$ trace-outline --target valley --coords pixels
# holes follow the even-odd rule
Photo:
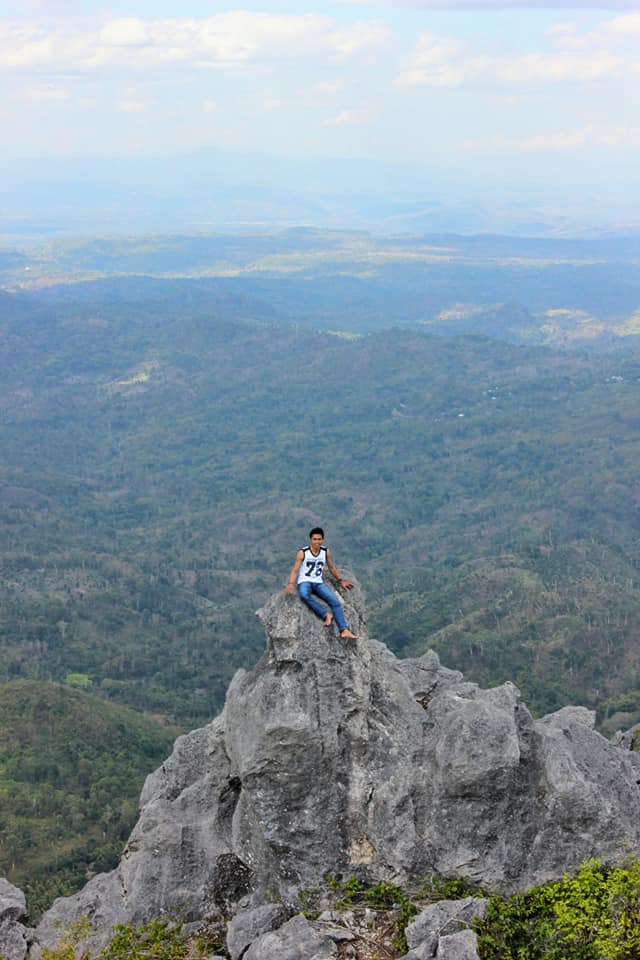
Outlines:
[[[20,699],[25,684],[55,685],[101,709],[133,709],[163,729],[187,730],[209,721],[221,708],[232,675],[261,658],[265,638],[254,612],[282,587],[294,555],[312,525],[323,524],[338,567],[350,570],[366,592],[369,632],[402,657],[436,649],[443,663],[484,686],[512,680],[536,716],[573,702],[595,709],[600,729],[609,734],[640,719],[638,494],[640,367],[636,328],[640,291],[637,251],[632,242],[578,244],[531,241],[445,239],[462,253],[444,256],[445,240],[398,241],[393,257],[386,241],[293,230],[281,236],[83,242],[3,255],[0,300],[0,563],[0,678],[6,695]],[[55,870],[61,854],[44,845],[39,869]],[[134,774],[134,797],[156,753]],[[35,783],[47,784],[46,765],[34,768]],[[22,723],[18,710],[7,728],[9,740]],[[121,843],[121,833],[105,828],[105,843]]]

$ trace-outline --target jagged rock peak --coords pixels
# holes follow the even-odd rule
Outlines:
[[[343,597],[348,621],[360,639],[345,642],[294,597],[278,593],[258,612],[267,634],[266,654],[251,671],[238,671],[228,690],[224,710],[210,725],[177,739],[172,755],[146,781],[141,798],[141,813],[117,870],[95,878],[75,896],[57,901],[36,930],[38,941],[47,945],[59,938],[59,926],[88,914],[103,942],[114,922],[140,921],[166,910],[192,919],[256,909],[269,901],[295,902],[298,890],[319,885],[327,873],[408,884],[430,875],[458,875],[503,889],[525,888],[573,868],[593,854],[617,859],[640,843],[640,757],[605,740],[593,728],[593,715],[581,708],[569,708],[535,722],[511,683],[485,691],[442,666],[433,651],[415,660],[399,660],[380,642],[367,638],[362,599],[358,585]]]

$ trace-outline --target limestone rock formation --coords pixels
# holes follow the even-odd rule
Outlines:
[[[25,925],[26,919],[26,904],[24,894],[20,890],[3,878],[0,878],[0,955],[6,960],[23,960],[27,953],[29,940],[28,931]]]
[[[593,855],[619,859],[640,844],[640,756],[608,742],[593,729],[594,716],[583,708],[568,708],[535,722],[511,683],[485,691],[442,666],[433,651],[415,660],[398,660],[382,643],[366,638],[362,600],[358,587],[343,597],[350,625],[361,638],[344,642],[292,596],[275,595],[259,613],[267,634],[266,654],[251,671],[238,671],[229,688],[223,713],[209,725],[177,739],[172,755],[147,780],[141,796],[141,813],[117,870],[93,879],[78,895],[57,901],[36,929],[37,940],[48,946],[59,938],[59,926],[87,914],[103,942],[115,922],[139,921],[165,911],[193,919],[250,910],[275,901],[294,904],[300,889],[319,885],[327,873],[407,884],[429,875],[459,875],[505,890],[524,888],[562,873]],[[245,956],[263,957],[267,931],[259,935]]]

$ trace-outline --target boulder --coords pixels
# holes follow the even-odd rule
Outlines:
[[[227,947],[231,960],[239,960],[244,954],[248,946],[265,933],[270,932],[279,927],[286,921],[286,908],[279,904],[266,904],[247,910],[242,910],[235,915],[229,923],[227,929]]]
[[[337,955],[337,949],[334,941],[320,931],[302,915],[297,915],[275,931],[264,934],[256,939],[244,954],[244,960],[333,960]]]
[[[77,895],[55,902],[36,929],[39,942],[50,946],[59,936],[59,926],[87,914],[97,929],[94,946],[105,941],[114,922],[136,922],[164,912],[190,919],[231,916],[241,902],[249,910],[269,902],[295,903],[300,890],[321,887],[327,874],[408,885],[428,875],[461,876],[506,891],[522,889],[569,871],[591,856],[619,859],[640,844],[640,756],[606,740],[593,729],[593,715],[581,708],[567,708],[535,722],[512,683],[485,691],[442,665],[433,651],[413,660],[398,660],[385,645],[366,636],[363,600],[358,587],[343,596],[349,623],[360,639],[341,641],[334,625],[328,629],[296,597],[278,593],[259,612],[267,634],[266,653],[251,671],[238,671],[229,687],[223,712],[209,725],[177,739],[173,753],[144,783],[140,816],[116,871],[96,877]]]
[[[421,912],[407,927],[405,934],[409,951],[402,960],[429,960],[446,957],[450,960],[456,960],[456,951],[460,952],[460,960],[467,960],[468,949],[476,950],[476,937],[470,927],[474,919],[481,919],[486,915],[487,899],[468,897],[458,900],[445,900],[434,903]],[[475,960],[477,953],[471,953],[468,960]]]
[[[441,938],[438,945],[435,960],[479,960],[479,956],[477,950],[477,938],[475,933],[470,930],[465,930]]]
[[[0,956],[5,960],[24,960],[29,946],[29,931],[26,925],[26,903],[24,893],[4,878],[0,878]]]

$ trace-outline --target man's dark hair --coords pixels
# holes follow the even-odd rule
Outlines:
[[[309,539],[315,535],[320,534],[324,540],[324,532],[322,528],[320,527],[315,527],[310,531],[309,535]]]

